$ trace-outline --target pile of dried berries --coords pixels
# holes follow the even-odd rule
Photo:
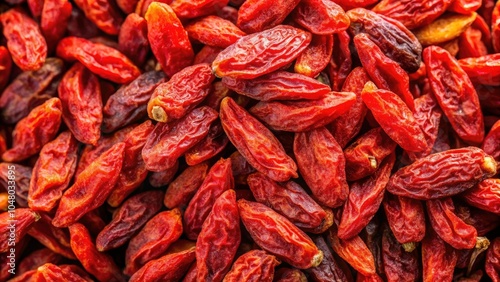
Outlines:
[[[308,281],[500,281],[500,181],[497,168],[500,157],[500,3],[492,0],[29,0],[5,0],[0,6],[0,123],[0,209],[0,280],[21,281]]]

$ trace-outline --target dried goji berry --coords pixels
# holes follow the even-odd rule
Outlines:
[[[377,89],[372,82],[368,82],[365,86],[361,94],[363,101],[387,135],[396,142],[399,146],[408,151],[421,151],[425,149],[427,145],[424,134],[413,116],[412,112],[399,96],[389,90]]]
[[[253,99],[262,101],[281,100],[319,99],[326,95],[330,90],[329,86],[315,80],[304,75],[282,71],[278,71],[250,80],[244,79],[237,79],[229,77],[223,77],[222,82],[225,86],[239,94],[247,96]]]
[[[455,204],[456,207],[455,210],[456,215],[462,219],[466,223],[473,226],[476,228],[478,236],[483,236],[496,228],[500,225],[500,215],[492,213],[470,206],[459,201],[458,200]]]
[[[87,282],[88,277],[84,278],[77,273],[73,272],[71,268],[67,268],[62,265],[58,266],[54,264],[50,263],[46,263],[36,269],[36,271],[31,278],[34,281],[66,281],[83,282]]]
[[[387,190],[394,194],[422,200],[436,199],[454,195],[462,192],[472,187],[483,179],[490,177],[496,174],[496,163],[492,157],[484,153],[481,149],[474,147],[466,147],[464,148],[448,150],[443,152],[432,154],[426,157],[422,158],[407,166],[398,170],[391,178],[387,186]],[[439,172],[438,176],[428,172]]]
[[[428,24],[432,22],[445,12],[447,8],[454,0],[421,0],[417,1],[413,0],[382,0],[371,10],[377,13],[384,15],[393,19],[397,20],[403,24],[409,29],[414,29]]]
[[[162,204],[163,192],[161,191],[147,191],[133,196],[126,200],[115,212],[112,221],[96,236],[96,247],[98,251],[102,252],[122,246],[151,218],[161,209]]]
[[[114,145],[108,150],[103,153],[78,175],[73,185],[65,191],[61,199],[55,216],[51,224],[57,227],[66,227],[80,219],[86,213],[102,205],[111,192],[118,178],[122,166],[124,155],[125,144],[121,142]]]
[[[183,20],[195,18],[208,15],[217,13],[219,10],[228,4],[229,0],[174,0],[170,5],[175,13],[179,18]]]
[[[16,211],[2,212],[0,215],[0,227],[2,231],[0,234],[0,253],[8,252],[12,248],[12,244],[16,245],[26,235],[30,228],[34,223],[40,219],[40,215],[32,210],[28,208],[19,208],[14,210]],[[15,227],[11,228],[13,224]]]
[[[59,41],[56,52],[59,57],[70,61],[77,60],[94,73],[104,78],[117,83],[129,83],[140,75],[140,71],[127,57],[117,50],[111,47],[98,43],[94,43],[83,38],[73,37],[67,37]]]
[[[473,187],[462,194],[462,198],[470,205],[493,213],[500,214],[500,179],[495,179],[486,179],[482,181]]]
[[[380,88],[391,91],[398,95],[413,112],[414,110],[414,105],[413,96],[409,90],[409,78],[406,72],[393,60],[385,56],[381,49],[364,33],[360,33],[353,38],[354,43],[360,60],[364,69],[375,84]]]
[[[225,134],[223,130],[222,125],[218,121],[210,126],[208,135],[195,146],[186,152],[184,156],[187,164],[190,165],[195,165],[207,160],[208,160],[222,152],[226,146],[229,142],[228,138]]]
[[[355,236],[351,238],[346,240],[340,239],[337,235],[337,231],[335,227],[330,228],[328,233],[331,246],[334,251],[344,260],[352,267],[361,274],[365,276],[369,276],[376,275],[376,271],[374,258],[372,254],[366,245],[363,241],[359,236]]]
[[[103,117],[102,112],[102,108],[101,87],[98,78],[80,63],[77,63],[67,71],[58,87],[58,92],[62,105],[62,118],[65,123],[73,134],[76,139],[85,144],[97,145],[97,142],[100,137],[100,130]],[[85,103],[80,102],[85,100]]]
[[[182,278],[196,258],[195,255],[195,248],[194,243],[189,242],[186,246],[182,246],[181,250],[174,250],[159,258],[148,262],[136,272],[132,276],[129,281],[131,282],[150,281],[178,281]]]
[[[241,241],[240,218],[234,190],[227,190],[215,200],[212,210],[204,222],[196,243],[197,281],[222,281],[227,272],[229,271],[237,250]]]
[[[277,183],[260,173],[253,173],[248,176],[247,181],[253,195],[257,201],[266,205],[272,208],[279,213],[287,218],[298,227],[308,229],[318,228],[322,225],[328,225],[327,218],[327,214],[324,209],[312,199],[299,184],[291,181],[281,184]],[[334,222],[329,222],[330,225]]]
[[[39,69],[35,71],[27,71],[22,73],[14,79],[11,82],[4,90],[0,97],[0,110],[2,121],[9,124],[13,124],[26,117],[33,108],[42,104],[47,100],[57,95],[57,87],[63,74],[64,64],[62,60],[57,58],[48,58],[43,66]],[[0,54],[2,48],[0,46]]]
[[[323,127],[347,111],[354,103],[356,99],[356,95],[351,92],[336,92],[332,91],[323,96],[322,98],[315,100],[283,101],[270,101],[266,102],[262,101],[250,108],[249,112],[261,120],[272,129],[280,131],[301,132],[307,131]]]
[[[120,31],[118,35],[118,50],[124,54],[133,61],[136,65],[140,66],[144,64],[147,58],[147,56],[150,50],[147,34],[147,23],[145,19],[135,13],[130,13],[125,19],[123,23],[120,28]]]
[[[6,86],[9,81],[9,79],[11,72],[12,64],[12,60],[9,52],[7,48],[3,46],[0,46],[0,91],[3,91],[5,86]],[[5,93],[0,96],[5,96]],[[1,102],[0,102],[1,105],[3,103]]]
[[[323,237],[319,236],[312,238],[317,247],[323,252],[324,257],[321,263],[317,266],[306,270],[313,280],[317,282],[338,281],[349,281],[344,271],[338,263],[338,259],[335,258],[330,249]]]
[[[15,162],[23,160],[36,154],[40,151],[43,146],[54,138],[58,132],[61,122],[62,110],[61,101],[57,98],[51,98],[39,106],[35,107],[28,115],[17,123],[12,133],[13,145],[10,149],[3,153],[2,157],[5,162]]]
[[[304,51],[300,54],[295,63],[294,67],[294,71],[297,73],[303,74],[310,77],[317,77],[320,73],[329,63],[331,59],[333,50],[333,46],[334,38],[332,34],[326,35],[313,35],[311,42]]]
[[[204,44],[216,47],[225,48],[235,43],[237,40],[246,35],[246,34],[235,25],[229,21],[216,16],[211,15],[195,21],[186,26],[186,30],[190,38],[194,39]]]
[[[304,51],[311,41],[312,37],[310,33],[290,26],[283,25],[279,25],[273,28],[245,36],[232,45],[220,52],[212,64],[213,72],[219,77],[229,76],[234,78],[249,79],[255,78],[272,72],[279,69],[291,62],[296,58]],[[263,40],[268,41],[267,45],[261,44]],[[245,1],[248,3],[253,1]]]
[[[494,157],[497,162],[500,161],[500,121],[497,121],[492,127],[486,136],[484,140],[482,145],[482,149],[488,154]]]
[[[456,249],[471,249],[475,246],[477,239],[477,230],[472,226],[467,224],[454,213],[455,208],[452,199],[448,197],[443,199],[434,199],[426,202],[427,211],[430,221],[432,227],[439,237]]]
[[[224,50],[223,48],[215,47],[207,45],[204,45],[200,50],[195,56],[193,63],[194,64],[204,64],[202,63],[212,64],[215,59],[222,50]]]
[[[428,94],[426,94],[419,97],[414,100],[415,108],[413,115],[416,121],[419,125],[425,137],[427,145],[426,149],[422,151],[418,152],[408,152],[410,159],[415,160],[422,157],[429,155],[432,151],[438,137],[439,131],[439,127],[442,114],[436,102],[432,96]]]
[[[337,207],[342,205],[346,199],[348,195],[349,188],[346,181],[345,170],[345,159],[341,148],[327,129],[323,127],[315,130],[295,134],[293,149],[297,162],[300,173],[310,188],[314,197],[322,204],[331,207]]]
[[[93,275],[101,281],[125,281],[125,280],[118,267],[109,254],[99,252],[96,248],[90,235],[86,227],[78,222],[69,226],[69,230],[71,238],[71,247],[78,259],[85,269],[87,271]]]
[[[108,99],[103,109],[103,116],[102,131],[106,133],[114,132],[116,130],[122,127],[138,121],[147,116],[147,104],[155,88],[161,83],[165,81],[165,76],[163,72],[151,71],[144,73],[130,83],[122,86],[113,94]]]
[[[179,162],[177,161],[172,167],[162,171],[157,172],[153,172],[149,174],[148,181],[150,185],[156,188],[162,187],[170,184],[176,175],[179,169]]]
[[[46,247],[54,252],[72,260],[76,259],[75,255],[72,250],[70,244],[70,238],[69,233],[65,230],[56,227],[51,224],[52,219],[46,214],[40,214],[41,218],[28,230],[28,234],[39,242]]]
[[[203,106],[193,110],[180,119],[169,123],[157,123],[154,130],[149,136],[142,150],[142,156],[148,170],[153,171],[161,171],[173,167],[177,161],[178,158],[208,135],[211,123],[217,118],[217,112],[207,106]]]
[[[31,270],[35,270],[39,267],[47,263],[56,264],[60,263],[62,260],[62,256],[54,252],[47,248],[43,248],[32,252],[24,257],[19,264],[17,272],[18,274],[22,274]]]
[[[200,64],[187,67],[173,75],[170,80],[157,86],[149,100],[147,110],[150,118],[160,122],[169,122],[180,118],[197,106],[208,94],[212,83],[215,78],[208,64]]]
[[[420,258],[417,249],[411,252],[407,252],[392,235],[389,228],[385,228],[383,232],[382,241],[382,256],[384,264],[384,272],[387,278],[387,281],[417,281],[421,276],[420,266],[419,262]]]
[[[207,174],[207,175],[189,203],[184,214],[184,230],[188,238],[194,240],[197,238],[202,228],[204,222],[208,216],[217,198],[227,190],[234,189],[234,181],[231,169],[231,159],[221,159],[213,165]]]
[[[500,3],[497,1],[493,8],[491,15],[491,25],[492,45],[495,52],[500,52]]]
[[[399,243],[403,244],[403,248],[407,251],[413,251],[416,247],[416,243],[421,241],[425,235],[425,229],[426,231],[424,209],[422,203],[417,200],[405,197],[393,195],[389,193],[385,193],[385,197],[382,203],[384,209],[388,224],[394,236]]]
[[[397,62],[403,69],[409,72],[415,72],[420,67],[422,46],[416,37],[402,23],[398,21],[363,8],[358,8],[347,11],[347,14],[351,21],[350,30],[354,35],[361,33],[366,33],[371,40],[376,43],[386,56]]]
[[[484,42],[482,41],[483,37],[483,33],[479,30],[471,26],[462,33],[459,38],[459,48],[458,57],[461,59],[473,57],[479,57],[484,56],[488,54],[488,48]],[[479,15],[476,20],[480,19]],[[489,35],[489,29],[487,26],[488,30]],[[491,37],[489,40],[491,41]]]
[[[415,36],[423,46],[426,46],[440,44],[447,42],[456,38],[468,28],[474,21],[476,17],[477,13],[472,13],[464,15],[450,13],[442,16],[429,24],[422,27],[414,31]]]
[[[19,8],[13,8],[1,14],[0,21],[3,26],[3,33],[7,41],[7,47],[12,57],[13,62],[20,68],[25,71],[32,70],[37,70],[41,68],[45,62],[47,55],[47,44],[37,23],[26,14]]]
[[[473,83],[496,86],[500,86],[500,74],[499,70],[500,62],[500,54],[499,53],[495,54],[488,54],[483,56],[471,58],[467,58],[458,60],[460,66],[467,74],[467,75]]]
[[[286,153],[282,145],[269,129],[268,129],[256,119],[249,114],[245,109],[236,104],[233,99],[226,97],[221,101],[220,117],[223,128],[231,142],[245,158],[251,166],[275,181],[286,181],[293,177],[297,178],[297,167],[294,161]]]
[[[83,11],[88,19],[95,24],[98,28],[107,33],[111,35],[117,35],[123,20],[122,16],[120,12],[113,2],[109,0],[75,0],[75,4]]]
[[[342,215],[338,226],[337,235],[340,239],[348,239],[358,235],[361,231],[375,215],[381,204],[384,197],[385,187],[389,180],[390,174],[395,162],[395,154],[393,153],[383,161],[377,171],[372,175],[351,185],[348,198],[343,208]]]
[[[55,139],[44,146],[41,151],[38,159],[33,169],[33,174],[30,183],[28,198],[29,207],[35,210],[40,210],[48,212],[54,208],[71,181],[76,168],[78,143],[71,133],[67,131],[62,133]]]
[[[492,280],[492,281],[496,282],[500,281],[500,237],[496,237],[493,241],[487,252],[485,265],[485,269],[486,273]]]
[[[75,178],[86,168],[103,153],[109,149],[117,143],[122,142],[130,131],[134,128],[130,126],[117,131],[112,135],[103,135],[99,140],[96,146],[86,145],[82,152],[81,151],[80,156],[75,174]]]
[[[274,211],[270,208],[262,204],[241,199],[238,203],[241,218],[244,225],[257,245],[291,265],[297,268],[302,269],[318,266],[321,262],[323,258],[323,254],[316,246],[310,238],[287,219]]]
[[[125,261],[126,265],[124,270],[124,274],[131,275],[149,261],[160,257],[169,247],[173,243],[179,239],[183,232],[182,219],[182,215],[180,209],[174,209],[169,211],[164,211],[157,214],[147,222],[140,232],[129,240],[126,252]]]
[[[67,0],[43,0],[43,9],[41,15],[40,27],[41,31],[44,36],[47,43],[49,52],[53,51],[57,45],[57,42],[64,36],[72,11],[72,7],[71,3]]]
[[[344,150],[344,154],[346,162],[345,168],[346,170],[346,177],[348,181],[353,181],[361,179],[372,174],[379,169],[383,159],[390,155],[395,149],[397,144],[384,132],[382,128],[378,127],[370,130],[358,138]]]
[[[188,167],[183,171],[168,185],[165,196],[164,201],[164,205],[168,208],[172,209],[178,207],[184,208],[189,202],[205,179],[207,174],[208,168],[208,163],[200,163],[200,164],[193,166]]]
[[[306,0],[300,1],[293,14],[293,20],[314,34],[323,35],[337,33],[348,30],[350,21],[344,11],[339,5],[332,1],[324,0]]]
[[[224,278],[223,282],[237,282],[241,281],[256,282],[272,282],[274,277],[275,267],[281,263],[276,258],[276,257],[261,250],[252,250],[237,258],[230,270]]]
[[[134,13],[135,10],[137,5],[138,5],[139,0],[116,0],[116,3],[119,8],[125,13],[130,15],[130,14]]]
[[[133,128],[122,141],[125,143],[124,158],[122,167],[117,181],[112,191],[107,200],[107,202],[110,206],[115,207],[119,206],[128,196],[131,193],[140,186],[142,182],[146,179],[148,172],[145,164],[142,158],[142,150],[150,133],[153,131],[154,127],[151,122],[148,120],[143,123]]]
[[[194,53],[187,34],[176,14],[169,5],[157,2],[153,2],[147,9],[145,16],[148,27],[148,38],[151,49],[165,73],[170,76],[191,64],[194,58]]]
[[[458,259],[456,250],[455,250],[441,239],[433,230],[429,230],[422,242],[422,253],[423,281],[429,282],[432,281],[450,281],[453,277],[453,271]]]
[[[247,0],[239,7],[237,21],[238,27],[249,34],[263,31],[274,27],[282,23],[285,19],[299,3],[301,0],[280,0],[276,1],[262,0]]]
[[[467,74],[460,66],[456,59],[443,49],[436,46],[432,46],[425,49],[423,53],[432,92],[438,103],[451,124],[454,130],[463,141],[474,143],[481,143],[484,137],[484,123],[477,94]]]
[[[347,145],[352,138],[358,134],[361,129],[367,110],[361,98],[361,93],[365,83],[369,81],[369,77],[363,68],[358,67],[352,70],[352,71],[346,79],[342,87],[342,92],[352,92],[356,94],[356,100],[347,112],[337,118],[331,123],[326,126],[340,146],[343,148]]]

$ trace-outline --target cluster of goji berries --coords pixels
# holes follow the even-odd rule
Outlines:
[[[497,168],[500,161],[500,3],[490,0],[8,0],[0,4],[0,149],[0,233],[0,281],[224,281],[228,282],[265,281],[500,281],[500,181]]]

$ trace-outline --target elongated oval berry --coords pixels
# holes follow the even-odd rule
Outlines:
[[[278,71],[250,80],[244,79],[237,79],[229,77],[223,77],[222,82],[226,87],[238,93],[260,101],[283,100],[300,100],[302,99],[313,100],[321,98],[331,91],[329,86],[305,75],[283,71]]]
[[[416,37],[402,24],[398,21],[363,8],[357,8],[345,12],[350,19],[350,31],[355,35],[361,33],[366,33],[380,48],[384,54],[398,63],[404,69],[409,72],[415,72],[420,67],[422,46]]]
[[[292,181],[287,182],[283,185],[278,184],[259,172],[250,174],[247,178],[247,181],[252,193],[257,201],[266,205],[272,208],[279,213],[286,217],[293,223],[300,228],[313,229],[325,224],[327,214],[323,208],[310,197],[300,185]]]
[[[180,210],[176,208],[168,211],[164,211],[157,214],[147,222],[140,232],[130,240],[127,247],[125,260],[126,264],[124,271],[125,274],[130,275],[134,273],[141,267],[149,261],[160,257],[169,247],[173,243],[179,239],[182,234],[183,229],[182,222],[182,215]]]
[[[75,171],[78,157],[77,153],[78,147],[78,142],[68,130],[59,135],[56,139],[46,144],[41,151],[38,159],[33,169],[33,174],[30,182],[30,186],[28,196],[28,203],[31,208],[35,210],[40,210],[48,212],[56,206],[57,201],[61,198],[64,191],[68,186]]]
[[[299,4],[300,0],[277,0],[273,1],[261,0],[246,0],[239,8],[237,16],[237,26],[247,33],[254,33],[262,31],[266,29],[272,28],[282,23],[290,12]]]
[[[57,134],[62,120],[61,101],[59,98],[51,98],[43,103],[42,105],[36,107],[24,118],[17,123],[12,133],[12,147],[3,153],[2,157],[5,162],[17,162],[28,158],[38,153],[44,145],[53,139]]]
[[[265,102],[261,101],[248,110],[249,112],[261,120],[273,130],[297,132],[303,132],[319,128],[329,123],[347,111],[355,103],[356,95],[351,92],[337,92],[331,91],[322,98],[315,100],[283,101],[273,101]]]
[[[102,205],[111,192],[118,178],[123,162],[123,155],[125,147],[125,143],[121,142],[114,145],[108,150],[103,153],[78,175],[73,185],[65,191],[61,199],[52,224],[57,227],[66,227],[76,222],[88,212]]]
[[[197,281],[221,281],[229,270],[231,266],[241,241],[240,218],[234,190],[227,190],[216,199],[214,204],[212,210],[204,222],[196,243],[197,277]]]
[[[294,161],[286,153],[282,145],[269,129],[267,128],[236,103],[233,99],[226,97],[221,101],[220,117],[223,128],[231,142],[253,167],[275,181],[287,181],[292,177],[297,178],[297,167]]]
[[[478,144],[482,142],[484,137],[484,121],[477,93],[473,85],[466,72],[460,66],[457,60],[446,50],[437,46],[426,47],[423,53],[427,74],[432,92],[443,112],[460,138],[467,142]]]
[[[448,197],[441,199],[435,199],[426,201],[427,212],[431,226],[438,235],[446,242],[456,249],[473,249],[477,240],[477,230],[472,226],[466,223],[455,214],[455,208],[452,198]]]
[[[390,174],[395,162],[395,154],[393,153],[385,159],[378,170],[372,175],[362,180],[356,182],[351,185],[348,198],[343,208],[342,216],[338,228],[338,237],[342,239],[348,239],[358,235],[361,231],[375,215],[384,197],[385,188],[389,180]]]
[[[154,130],[149,136],[142,150],[142,156],[146,164],[146,168],[151,171],[160,171],[168,169],[172,167],[176,164],[178,158],[204,138],[209,133],[210,125],[217,117],[217,112],[209,107],[203,106],[193,110],[180,119],[169,123],[157,123]]]
[[[454,149],[429,155],[416,161],[393,174],[386,188],[391,193],[416,199],[425,200],[436,199],[454,195],[462,192],[472,187],[483,179],[490,177],[496,174],[496,163],[493,157],[488,155],[481,149],[474,147],[464,147],[466,148]]]
[[[191,64],[194,58],[194,53],[187,33],[175,13],[169,5],[157,2],[153,2],[149,6],[145,15],[148,28],[148,39],[153,53],[157,59],[163,70],[169,77]]]
[[[275,267],[281,263],[276,258],[276,257],[261,250],[252,250],[240,256],[233,264],[231,269],[224,278],[223,282],[238,282],[242,281],[253,282],[272,282],[274,277]]]
[[[202,229],[202,226],[211,211],[214,204],[221,194],[230,189],[234,189],[234,181],[231,166],[231,159],[221,159],[212,166],[200,187],[196,192],[185,211],[184,216],[184,230],[188,238],[195,241]]]
[[[413,116],[412,112],[399,96],[390,91],[376,88],[372,82],[368,82],[362,92],[361,97],[364,103],[372,113],[374,117],[387,134],[390,137],[404,149],[408,151],[423,151],[427,146],[424,134]]]
[[[101,86],[97,77],[81,64],[77,62],[67,71],[58,87],[58,93],[62,103],[62,118],[65,123],[78,141],[95,146],[100,137],[100,129],[103,118],[102,109]]]
[[[265,250],[275,255],[279,258],[293,266],[300,269],[305,269],[319,265],[323,258],[323,254],[306,234],[284,217],[274,211],[270,208],[260,203],[252,202],[243,199],[238,201],[238,205],[242,221],[247,230],[258,245]]]
[[[24,71],[40,69],[45,62],[47,55],[47,44],[37,23],[21,10],[21,9],[15,8],[7,11],[0,15],[0,21],[3,26],[3,33],[7,41],[7,47],[15,64]]]
[[[148,104],[148,114],[150,118],[160,122],[168,122],[182,117],[202,101],[208,94],[212,83],[215,78],[208,64],[200,64],[187,67],[173,75],[169,81],[158,85],[154,91]]]
[[[86,39],[77,37],[67,37],[58,42],[56,52],[58,56],[68,61],[72,61],[77,60],[94,73],[101,77],[117,83],[129,83],[140,75],[140,71],[124,54],[113,48],[100,43],[95,43]]]
[[[345,158],[341,148],[327,129],[323,127],[313,130],[295,134],[293,149],[301,175],[311,189],[313,197],[321,204],[331,207],[337,207],[342,205],[345,201],[349,192],[349,188],[346,180],[345,167]]]
[[[312,38],[311,34],[307,32],[290,26],[279,25],[275,27],[267,30],[242,37],[237,42],[220,52],[212,64],[212,68],[215,74],[219,77],[229,76],[234,78],[249,79],[255,78],[272,72],[281,68],[294,60],[309,44]]]
[[[301,0],[293,15],[293,19],[302,26],[314,34],[321,34],[321,35],[337,33],[347,30],[349,27],[350,22],[349,18],[338,4],[333,1],[325,0]]]

